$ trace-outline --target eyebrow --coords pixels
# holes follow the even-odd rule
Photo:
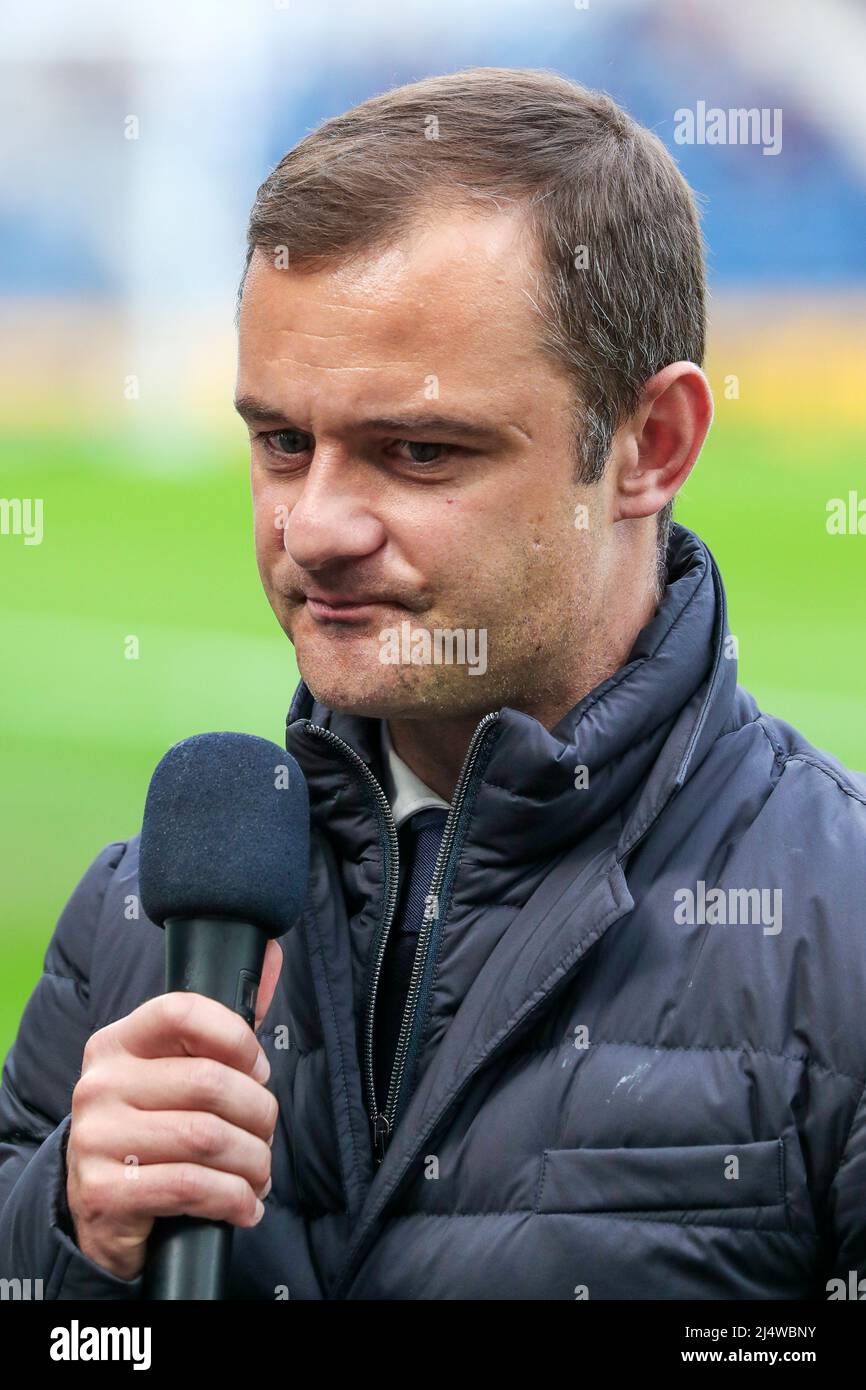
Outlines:
[[[428,414],[382,416],[363,419],[357,422],[357,429],[378,430],[399,435],[400,431],[434,433],[439,437],[471,439],[481,443],[503,438],[502,427],[446,415],[426,413]],[[247,422],[268,423],[292,423],[282,412],[257,397],[245,395],[235,400],[235,409]]]

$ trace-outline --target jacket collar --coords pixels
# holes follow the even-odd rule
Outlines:
[[[575,705],[551,731],[530,715],[506,706],[501,709],[490,757],[480,782],[463,851],[493,872],[528,859],[547,859],[588,834],[615,813],[622,815],[621,850],[625,852],[635,844],[707,751],[731,715],[736,683],[736,659],[726,651],[727,623],[723,583],[709,550],[697,535],[675,523],[668,550],[668,585],[655,615],[641,631],[624,666]],[[343,759],[320,741],[304,736],[307,720],[330,730],[351,746],[382,783],[383,778],[381,720],[331,710],[317,701],[301,679],[287,717],[286,747],[300,763],[308,782],[312,815],[346,856],[354,858],[379,836],[372,809],[367,807],[365,828],[359,816],[358,787],[350,788]],[[588,769],[586,790],[575,790],[575,769],[580,764]]]

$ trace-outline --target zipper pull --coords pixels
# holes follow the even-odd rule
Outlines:
[[[374,1144],[377,1162],[381,1163],[384,1159],[387,1145],[390,1135],[390,1125],[384,1114],[377,1114],[373,1123],[373,1130]]]

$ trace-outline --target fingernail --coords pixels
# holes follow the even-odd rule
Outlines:
[[[255,1211],[254,1224],[258,1224],[261,1220],[264,1213],[264,1205],[262,1201],[257,1198]]]
[[[269,1139],[268,1142],[269,1146],[273,1147],[274,1139],[274,1134],[272,1134]]]
[[[273,1178],[269,1177],[266,1186],[260,1194],[261,1199],[264,1200],[270,1192],[272,1185],[272,1179]]]
[[[268,1080],[271,1070],[267,1057],[264,1051],[260,1049],[252,1074],[254,1079],[263,1084]]]

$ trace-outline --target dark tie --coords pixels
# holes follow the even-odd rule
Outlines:
[[[389,936],[377,997],[375,1050],[377,1099],[380,1110],[384,1110],[415,955],[431,882],[448,812],[445,808],[429,807],[415,813],[399,828],[400,858],[405,871],[396,914]]]
[[[445,808],[430,807],[420,811],[411,816],[401,829],[401,854],[406,870],[402,899],[402,910],[398,910],[397,920],[401,932],[418,933],[422,925],[427,897],[442,839],[447,813]]]

